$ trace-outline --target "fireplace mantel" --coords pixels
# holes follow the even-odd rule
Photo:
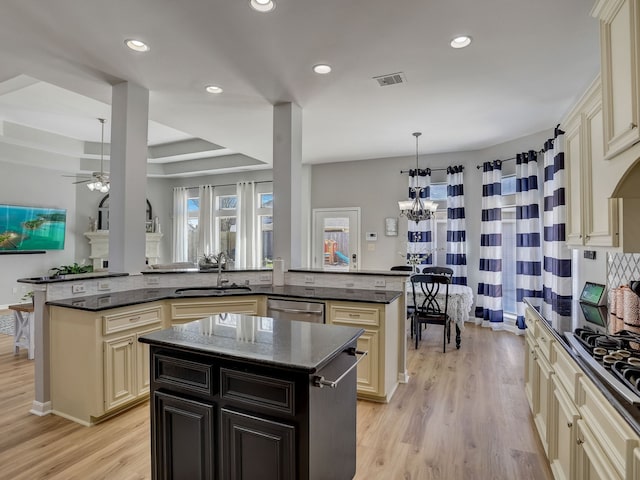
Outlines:
[[[92,261],[94,271],[108,270],[109,244],[109,230],[96,230],[98,231],[86,232],[83,234],[88,238],[91,249],[90,258]],[[153,265],[159,263],[160,253],[160,241],[163,235],[162,233],[146,233],[146,244],[145,251],[146,261],[148,265]]]

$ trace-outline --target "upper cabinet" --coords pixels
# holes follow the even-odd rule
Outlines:
[[[639,0],[598,0],[590,14],[600,20],[601,54],[601,65],[604,147],[604,159],[612,159],[640,141],[639,117],[640,107],[640,88],[638,71],[640,50],[640,40],[638,28],[640,24],[638,16],[640,10],[638,4]]]
[[[609,197],[610,188],[600,188],[606,184],[614,187],[618,180],[609,167],[609,162],[604,159],[604,150],[602,133],[603,125],[602,93],[599,77],[593,83],[562,125],[565,131],[565,167],[567,171],[567,244],[571,246],[604,247],[618,247],[619,236],[618,227],[618,199]]]

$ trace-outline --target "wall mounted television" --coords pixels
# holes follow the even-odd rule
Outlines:
[[[46,250],[60,250],[64,249],[66,226],[66,210],[53,208],[23,206],[0,204],[0,253],[39,252]]]

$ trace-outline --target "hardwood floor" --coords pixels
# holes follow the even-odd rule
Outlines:
[[[417,351],[409,343],[408,354],[409,383],[399,386],[391,402],[387,405],[362,401],[358,402],[358,422],[357,479],[405,479],[420,480],[495,479],[544,480],[552,478],[526,402],[523,383],[523,338],[468,325],[463,333],[461,350],[451,348],[443,355],[441,351],[441,327],[429,326]],[[95,427],[84,427],[56,416],[39,417],[28,413],[33,397],[33,361],[27,360],[25,351],[13,356],[12,337],[0,334],[0,479],[25,480],[49,479],[60,480],[130,480],[150,478],[149,408],[147,402]]]

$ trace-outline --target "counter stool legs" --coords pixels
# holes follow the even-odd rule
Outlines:
[[[34,343],[35,339],[33,334],[34,326],[34,316],[32,312],[25,312],[25,316],[22,311],[14,310],[14,352],[17,356],[20,347],[27,348],[28,352],[28,359],[34,359],[35,346]]]

